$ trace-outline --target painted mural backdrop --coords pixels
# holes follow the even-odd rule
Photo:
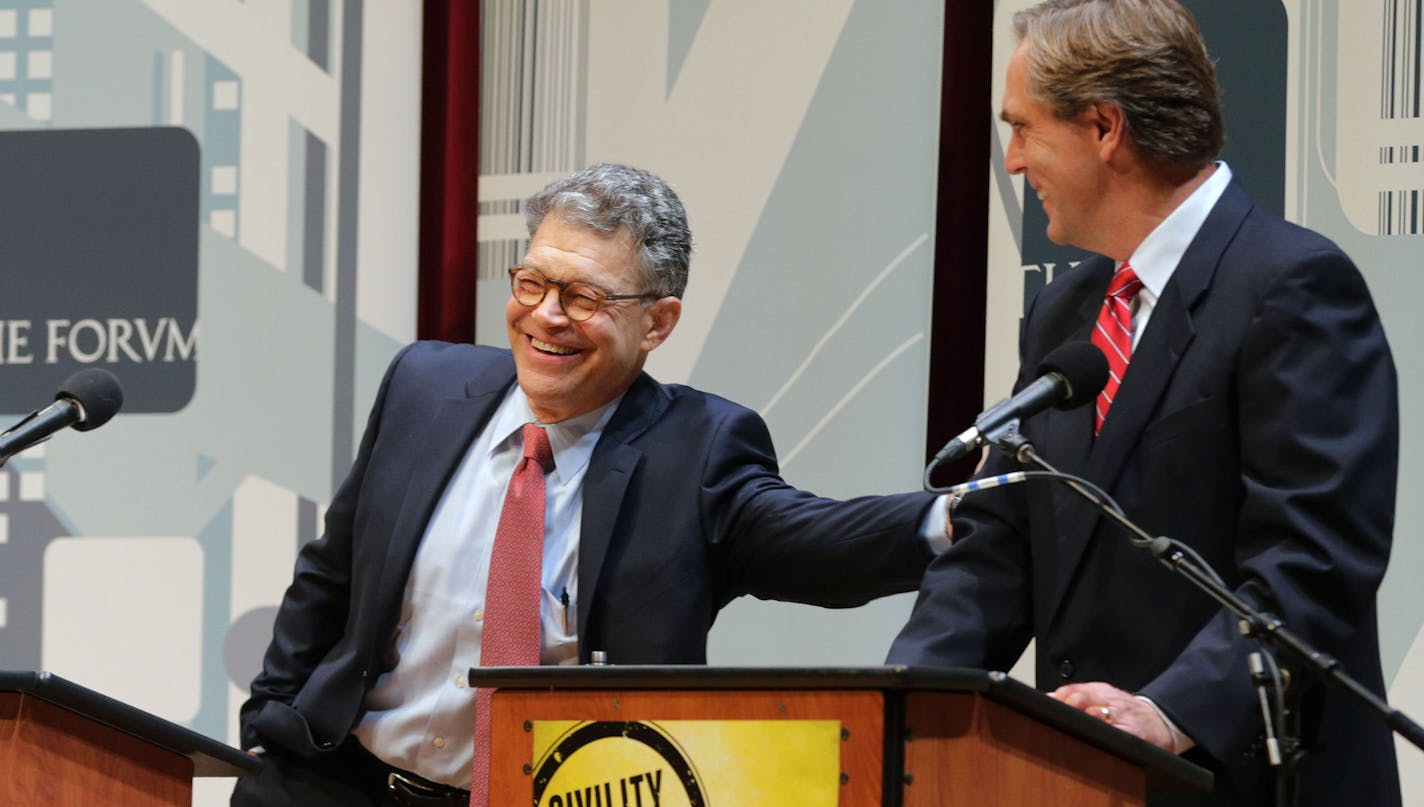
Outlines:
[[[0,468],[0,667],[50,669],[217,738],[236,739],[235,709],[255,668],[298,546],[314,537],[335,480],[344,475],[386,359],[413,335],[419,99],[420,8],[409,2],[103,0],[0,0],[0,151],[20,142],[38,154],[6,165],[0,210],[52,210],[48,225],[7,232],[0,262],[0,412],[8,423],[46,402],[68,370],[108,367],[128,384],[131,407],[97,432],[63,434]],[[936,0],[623,0],[619,2],[491,0],[484,3],[480,341],[502,344],[503,269],[524,251],[519,201],[553,177],[595,160],[629,161],[665,175],[687,202],[697,244],[684,319],[648,367],[662,381],[695,383],[764,413],[791,482],[836,497],[917,488],[922,455],[943,2]],[[1240,22],[1208,31],[1226,82],[1231,162],[1263,202],[1335,239],[1358,260],[1373,288],[1399,363],[1405,423],[1401,491],[1417,486],[1420,400],[1418,286],[1423,176],[1417,0],[1253,0],[1229,4]],[[902,596],[843,613],[742,601],[725,611],[712,638],[713,663],[878,663],[911,604]],[[997,167],[991,185],[988,397],[1007,391],[1015,367],[1013,331],[1025,296],[1073,258],[1039,239],[1042,211],[1024,207],[1021,183]],[[1386,669],[1399,706],[1424,715],[1424,591],[1411,582],[1424,567],[1421,502],[1401,496],[1394,561],[1381,596]],[[1402,749],[1408,803],[1424,805],[1424,759]],[[996,84],[1011,44],[1004,21],[1020,0],[1000,0]],[[227,782],[200,786],[195,803],[225,804]],[[1198,0],[1205,27],[1226,3]]]
[[[0,0],[0,412],[6,425],[46,403],[66,376],[88,366],[111,370],[125,386],[127,406],[110,424],[86,434],[69,431],[15,457],[0,472],[0,668],[49,670],[214,737],[236,742],[236,710],[257,667],[298,547],[315,536],[334,481],[344,475],[380,375],[393,351],[413,337],[418,157],[420,10],[416,3],[267,2],[144,0]],[[225,804],[231,781],[201,781],[194,803]]]

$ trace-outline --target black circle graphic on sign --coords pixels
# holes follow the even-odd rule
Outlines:
[[[707,807],[707,803],[691,764],[669,737],[650,724],[641,722],[598,721],[583,725],[563,737],[546,756],[535,773],[533,799],[535,807],[539,805],[546,788],[559,768],[573,753],[597,740],[616,737],[621,737],[638,742],[654,751],[666,761],[677,776],[687,795],[690,807]]]

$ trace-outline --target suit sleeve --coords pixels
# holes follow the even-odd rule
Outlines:
[[[862,497],[844,501],[822,498],[790,486],[779,476],[770,434],[760,416],[735,405],[718,423],[701,475],[701,520],[720,568],[719,606],[740,594],[832,607],[853,607],[884,595],[913,590],[919,584],[931,552],[918,530],[933,497],[922,493]]]
[[[1014,485],[975,493],[961,502],[953,517],[954,543],[933,561],[925,575],[910,618],[893,643],[887,658],[888,663],[937,667],[979,667],[1006,671],[1014,665],[1032,637],[1033,579],[1024,485]],[[1023,469],[1001,451],[993,450],[976,479]],[[1024,357],[1025,337],[1037,296],[1026,313],[1020,331],[1020,359]],[[1021,362],[1015,393],[1029,383],[1026,366]]]
[[[252,725],[254,718],[270,704],[291,705],[314,669],[346,632],[351,590],[353,526],[367,464],[380,427],[387,394],[396,369],[411,347],[406,348],[393,360],[379,388],[353,468],[336,493],[326,513],[324,535],[303,547],[296,560],[294,578],[286,591],[274,621],[273,637],[264,656],[262,669],[251,684],[251,696],[241,708],[241,742],[244,748],[262,744]]]
[[[1376,639],[1374,600],[1387,563],[1392,532],[1398,445],[1396,373],[1379,320],[1360,274],[1339,252],[1323,250],[1282,270],[1267,287],[1243,341],[1236,373],[1242,498],[1235,540],[1236,594],[1251,604],[1279,615],[1288,627],[1317,648],[1345,659],[1371,657]],[[1256,721],[1222,720],[1222,715],[1254,715],[1256,697],[1246,673],[1246,657],[1257,644],[1238,636],[1235,617],[1223,611],[1198,633],[1173,664],[1143,689],[1209,754],[1228,763],[1242,753],[1260,729]]]

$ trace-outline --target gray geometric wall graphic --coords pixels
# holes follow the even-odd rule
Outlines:
[[[706,14],[710,0],[668,0],[668,26],[667,39],[668,45],[667,86],[669,95],[696,36],[697,30]]]
[[[51,120],[54,112],[53,80],[54,70],[54,16],[52,0],[7,0],[0,8],[0,103],[21,112],[30,120],[41,123]]]
[[[32,458],[33,451],[12,458],[0,472],[0,616],[0,669],[36,669],[40,666],[43,629],[43,575],[35,573],[42,567],[44,554],[50,543],[56,539],[69,535],[70,531],[36,489],[42,490],[45,472],[43,458]]]
[[[235,687],[246,688],[261,669],[261,658],[272,637],[272,633],[277,607],[273,605],[249,610],[238,616],[224,633],[223,646],[223,667],[228,681]]]

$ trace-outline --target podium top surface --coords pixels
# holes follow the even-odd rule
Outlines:
[[[490,688],[523,689],[557,688],[562,689],[795,689],[805,688],[873,689],[988,692],[997,686],[1021,687],[1042,695],[1002,673],[970,668],[934,668],[899,666],[843,667],[725,667],[686,665],[566,665],[554,666],[471,668],[468,680]]]
[[[235,776],[256,772],[261,766],[261,760],[223,743],[47,672],[0,670],[0,692],[14,692],[29,695],[191,759],[194,763],[194,777]]]
[[[1210,791],[1214,778],[1210,771],[1053,699],[1002,672],[965,668],[933,668],[898,666],[860,667],[714,667],[683,665],[605,665],[471,668],[468,679],[472,686],[501,689],[595,690],[624,689],[671,690],[750,689],[754,690],[821,689],[975,693],[1006,706],[1145,769],[1152,789],[1194,792]]]

